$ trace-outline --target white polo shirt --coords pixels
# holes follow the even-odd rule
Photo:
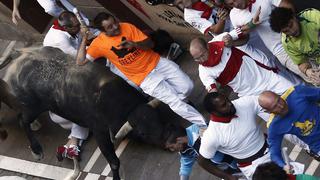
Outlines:
[[[214,24],[216,24],[217,23],[219,19],[217,15],[217,8],[213,8],[212,13],[209,19],[203,18],[201,16],[203,13],[203,11],[199,11],[194,9],[184,8],[184,20],[194,27],[194,28],[198,30],[202,33],[204,34],[207,29]],[[228,32],[233,29],[229,18],[227,18],[227,20],[225,22],[224,32]]]
[[[51,15],[51,16],[58,17],[64,10],[64,9],[57,5],[56,0],[37,0],[37,1],[42,7],[45,11],[47,13]],[[61,3],[65,6],[67,10],[72,12],[75,7],[67,0],[60,0]]]
[[[283,52],[283,48],[281,42],[281,34],[273,31],[270,26],[269,20],[269,16],[274,8],[280,5],[281,0],[259,0],[252,4],[252,6],[251,13],[248,8],[246,9],[241,9],[233,8],[230,13],[230,19],[231,21],[233,26],[236,27],[244,25],[251,21],[251,20],[255,15],[259,7],[261,6],[261,12],[259,18],[261,22],[255,29],[254,31],[256,31],[267,48],[275,55],[279,54]]]
[[[262,148],[265,142],[265,138],[264,135],[256,121],[256,115],[261,108],[258,104],[258,96],[245,96],[247,97],[242,97],[236,100],[232,101],[236,109],[236,116],[238,117],[232,119],[230,123],[225,123],[210,121],[207,129],[204,133],[202,139],[200,149],[200,153],[204,158],[209,159],[213,158],[217,151],[230,155],[238,159],[244,159],[254,155]]]
[[[240,68],[233,80],[227,84],[232,88],[234,92],[238,93],[239,97],[251,95],[257,95],[261,93],[266,90],[270,90],[278,94],[282,94],[284,92],[290,87],[294,85],[293,83],[289,81],[285,78],[277,74],[272,71],[268,70],[257,65],[254,59],[263,64],[271,67],[269,61],[265,55],[258,53],[251,48],[247,48],[247,51],[251,51],[250,55],[255,59],[248,56],[243,56],[242,58],[243,60]],[[216,84],[216,80],[224,69],[233,69],[226,66],[230,58],[231,54],[231,48],[224,47],[220,63],[212,67],[206,67],[199,64],[199,76],[201,81],[208,91],[211,89],[211,84]],[[222,33],[210,42],[219,41],[221,36],[225,36]]]
[[[72,56],[72,57],[76,57],[78,48],[79,48],[81,41],[82,38],[81,37],[79,32],[76,36],[72,37],[68,32],[57,29],[54,29],[52,26],[46,35],[43,42],[43,46],[48,46],[58,48],[63,51],[63,52]]]

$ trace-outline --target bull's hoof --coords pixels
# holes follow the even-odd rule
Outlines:
[[[32,151],[31,152],[34,159],[39,160],[43,159],[44,156],[42,152],[38,154],[37,154]]]

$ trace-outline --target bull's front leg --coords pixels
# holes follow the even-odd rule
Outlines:
[[[25,132],[30,143],[30,147],[32,152],[33,157],[38,160],[39,160],[43,158],[43,152],[42,148],[40,144],[34,135],[34,134],[30,127],[31,122],[35,119],[36,116],[27,115],[29,114],[27,113],[21,113],[23,114],[19,117],[20,123]]]
[[[109,128],[104,128],[100,130],[94,129],[92,130],[95,138],[100,149],[100,150],[107,160],[109,164],[112,171],[113,176],[113,180],[120,180],[119,167],[120,169],[120,162],[117,156],[116,155],[113,143],[111,141],[109,134]]]

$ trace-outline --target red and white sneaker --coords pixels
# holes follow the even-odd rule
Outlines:
[[[65,159],[68,147],[65,145],[63,146],[59,146],[57,149],[56,156],[58,160],[58,161],[62,161],[64,157]]]
[[[66,153],[66,157],[70,159],[73,159],[73,157],[76,157],[74,158],[79,159],[80,150],[78,146],[76,145],[71,145],[67,148]]]

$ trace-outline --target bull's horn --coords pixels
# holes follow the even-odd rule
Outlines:
[[[160,105],[161,101],[155,98],[154,99],[148,102],[147,104],[154,108],[155,108]]]
[[[77,179],[78,175],[79,177],[80,171],[80,167],[78,159],[75,157],[71,158],[73,159],[74,166],[74,170],[65,178],[63,179],[66,180],[73,180]]]
[[[115,139],[121,139],[125,137],[133,128],[128,121],[120,128],[120,129],[117,134],[116,133]]]

